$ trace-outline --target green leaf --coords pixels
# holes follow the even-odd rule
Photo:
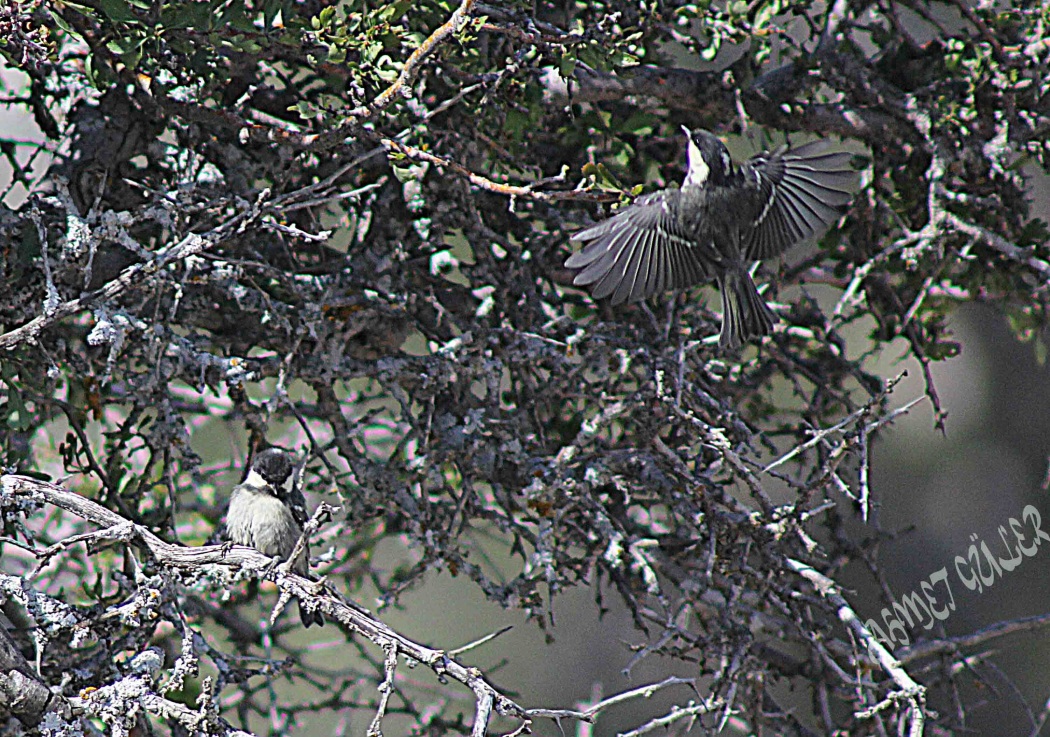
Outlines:
[[[128,54],[132,54],[140,50],[145,40],[145,38],[136,34],[113,39],[107,44],[107,48],[114,53],[123,56]]]
[[[73,29],[61,16],[61,15],[50,10],[50,6],[44,6],[49,8],[49,16],[56,27],[68,34],[75,35],[79,35]],[[70,3],[69,5],[73,7],[80,7]]]
[[[130,4],[125,0],[99,0],[99,8],[108,19],[116,23],[139,24],[139,16],[135,15]]]
[[[759,30],[770,24],[774,17],[782,12],[782,7],[779,0],[774,0],[771,2],[765,3],[759,9],[752,24],[753,30]]]
[[[385,6],[379,10],[376,16],[381,22],[394,23],[401,19],[407,11],[412,6],[412,0],[400,0]]]
[[[327,62],[334,64],[342,64],[347,59],[347,53],[345,49],[336,45],[329,45],[327,53]]]
[[[307,120],[313,120],[322,112],[319,108],[309,101],[305,100],[299,100],[294,108],[302,119]]]
[[[113,81],[113,77],[108,66],[103,66],[99,67],[97,63],[97,55],[89,54],[85,61],[85,73],[89,81],[95,88],[103,91],[108,89]]]
[[[162,8],[160,25],[165,28],[178,29],[188,29],[209,30],[214,27],[214,15],[209,3],[185,3],[177,5],[166,5]]]
[[[125,0],[99,0],[99,8],[105,16],[114,22],[119,23],[137,24],[139,21],[138,16],[133,12],[129,3]]]
[[[568,52],[570,53],[563,54],[559,61],[559,74],[564,79],[568,79],[573,76],[578,60],[574,52]]]
[[[620,126],[621,131],[646,136],[651,135],[660,121],[658,117],[652,114],[640,111],[636,111],[625,121]]]
[[[277,16],[281,13],[283,6],[281,0],[267,0],[263,4],[262,10],[263,18],[263,28],[269,30],[273,28]]]
[[[925,346],[927,357],[934,361],[944,360],[957,356],[961,351],[961,345],[954,341],[947,341],[936,343]]]
[[[1036,362],[1041,367],[1046,365],[1047,353],[1047,346],[1040,334],[1037,332],[1033,341],[1034,345],[1033,345]]]
[[[20,393],[17,389],[14,379],[14,374],[9,365],[0,364],[0,375],[7,386],[7,396],[5,424],[19,432],[23,432],[32,428],[32,418]]]
[[[412,166],[406,167],[392,165],[393,171],[399,182],[403,183],[417,179],[416,172]],[[401,153],[391,152],[389,156],[390,161],[407,159]]]
[[[703,59],[707,61],[712,61],[717,55],[720,49],[721,43],[721,36],[717,35],[712,37],[708,46],[702,50],[700,54]]]

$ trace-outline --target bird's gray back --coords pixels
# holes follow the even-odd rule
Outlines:
[[[684,186],[677,202],[677,217],[681,230],[686,233],[707,262],[715,264],[735,261],[739,254],[739,235],[740,225],[753,209],[747,199],[740,196],[728,187],[711,185],[703,188]]]

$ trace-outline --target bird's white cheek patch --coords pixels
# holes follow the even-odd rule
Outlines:
[[[250,469],[248,474],[245,479],[244,484],[257,489],[261,489],[267,487],[268,483],[258,472],[253,469]]]
[[[709,175],[710,171],[709,167],[704,160],[703,154],[697,145],[690,139],[688,143],[687,152],[688,169],[684,184],[690,186],[700,186],[705,183]]]

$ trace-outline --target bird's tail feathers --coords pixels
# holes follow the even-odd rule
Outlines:
[[[759,294],[753,281],[748,273],[742,268],[731,269],[720,278],[718,285],[722,295],[723,315],[719,344],[722,350],[736,350],[746,342],[770,333],[777,318]]]
[[[305,607],[301,600],[299,603],[299,613],[302,623],[305,627],[309,627],[314,624],[321,626],[323,626],[325,621],[320,611],[316,609],[312,610]]]

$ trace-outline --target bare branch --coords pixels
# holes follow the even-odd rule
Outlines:
[[[926,717],[925,708],[925,688],[914,681],[897,660],[866,627],[842,595],[838,585],[832,580],[802,562],[788,559],[787,563],[790,568],[808,581],[837,608],[838,617],[864,645],[869,653],[881,666],[899,687],[900,691],[889,694],[884,701],[872,708],[857,714],[858,718],[868,718],[890,705],[903,701],[907,702],[910,719],[909,736],[916,737],[922,734]]]

